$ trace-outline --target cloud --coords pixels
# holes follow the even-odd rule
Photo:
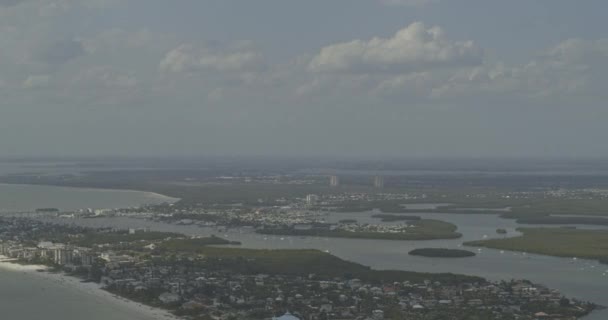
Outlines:
[[[489,62],[484,59],[481,48],[469,52],[476,54],[462,55],[468,51],[461,48],[474,48],[446,40],[444,36],[433,36],[444,32],[423,28],[419,25],[404,29],[391,39],[375,39],[328,46],[309,63],[308,69],[315,72],[295,89],[296,95],[324,99],[342,99],[346,96],[360,100],[382,99],[389,103],[401,103],[491,106],[509,104],[536,106],[563,105],[569,103],[597,103],[608,98],[608,93],[604,88],[608,78],[608,39],[589,40],[579,39],[569,39],[548,48],[529,60],[521,63],[509,64],[498,61]],[[451,53],[434,55],[434,51]],[[430,33],[425,39],[421,34]]]
[[[452,41],[446,38],[444,31],[438,27],[426,28],[423,23],[417,22],[399,31],[391,38],[374,38],[368,41],[360,40],[336,44],[324,47],[318,55],[314,57],[309,66],[310,70],[317,72],[355,73],[402,73],[430,69],[449,67],[476,66],[482,63],[483,53],[472,41]]]
[[[526,99],[553,101],[568,99],[608,99],[604,85],[608,79],[608,39],[591,40],[575,39],[568,39],[546,50],[538,57],[524,64],[508,66],[500,63],[461,70],[434,88],[432,96],[436,98],[443,98],[466,97],[471,98],[490,97],[505,99]]]
[[[598,60],[604,60],[608,55],[608,39],[590,40],[575,38],[571,38],[560,43],[547,51],[540,56],[548,60],[559,61],[571,63],[590,63],[598,62]]]
[[[23,82],[22,86],[27,89],[41,88],[46,87],[49,85],[50,81],[50,76],[48,75],[29,75]]]
[[[22,5],[0,10],[8,20],[0,23],[0,41],[6,50],[1,53],[0,61],[7,88],[39,88],[51,85],[55,90],[38,90],[32,99],[48,99],[54,96],[64,104],[99,101],[127,105],[134,99],[157,101],[158,97],[179,97],[185,106],[197,101],[234,106],[259,105],[294,105],[305,102],[309,105],[348,105],[362,103],[370,105],[449,104],[492,105],[488,100],[512,101],[516,99],[533,104],[540,100],[554,101],[567,95],[605,97],[606,93],[602,86],[606,81],[608,40],[568,39],[519,64],[507,64],[487,61],[484,50],[468,39],[454,39],[442,27],[415,22],[392,35],[366,38],[352,36],[321,48],[304,49],[289,56],[274,51],[273,60],[267,59],[257,47],[248,42],[204,42],[184,34],[174,34],[141,26],[117,26],[110,29],[84,28],[66,36],[63,16],[38,16],[38,8],[47,3],[65,3],[68,17],[90,14],[92,6],[102,7],[113,4],[113,0],[82,0],[91,5],[80,4],[75,0],[24,0]],[[388,1],[384,4],[423,5],[430,1]],[[9,11],[22,11],[29,19],[18,20]]]
[[[265,63],[262,55],[248,48],[224,49],[213,48],[204,46],[198,46],[190,44],[183,44],[167,53],[160,65],[160,70],[164,72],[188,72],[209,71],[232,72],[241,72],[258,71],[265,68]]]
[[[389,77],[376,82],[379,83],[370,92],[377,96],[389,96],[396,95],[401,96],[406,95],[411,99],[413,98],[428,97],[432,90],[433,86],[435,80],[430,72],[414,72],[416,73],[411,73]]]

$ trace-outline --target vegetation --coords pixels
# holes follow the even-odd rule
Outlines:
[[[600,217],[574,217],[552,216],[538,216],[536,217],[531,217],[521,218],[517,220],[517,223],[524,224],[569,224],[592,225],[608,225],[608,219]]]
[[[494,239],[468,242],[464,245],[515,251],[519,251],[563,257],[574,257],[592,259],[597,259],[601,261],[608,261],[608,231],[602,230],[587,230],[564,228],[522,228],[517,231],[523,232],[523,236],[501,239]]]
[[[536,197],[532,196],[525,198],[505,198],[486,190],[482,191],[467,189],[459,190],[433,190],[425,201],[429,202],[450,203],[436,208],[426,209],[408,209],[404,206],[408,201],[381,201],[369,203],[363,202],[349,202],[340,207],[339,211],[367,211],[377,208],[386,213],[432,213],[501,214],[502,218],[516,219],[534,217],[543,217],[551,215],[581,215],[608,216],[608,199],[598,198],[583,199],[559,198],[547,198],[540,195]],[[465,196],[469,193],[482,193],[483,197],[477,198]],[[510,211],[503,211],[508,207]]]
[[[193,246],[171,245],[167,247],[163,244],[163,249],[169,249],[176,254],[183,253],[191,254],[195,253],[206,257],[201,263],[205,263],[208,268],[210,264],[216,269],[246,274],[278,274],[307,276],[311,274],[324,278],[342,277],[353,278],[358,278],[365,281],[377,282],[396,281],[421,281],[425,280],[440,281],[446,283],[456,283],[465,281],[472,282],[480,282],[484,280],[478,277],[450,274],[436,274],[389,270],[374,270],[366,266],[343,260],[330,254],[316,250],[268,250],[233,248],[222,248],[206,246]]]
[[[177,252],[197,252],[201,247],[213,245],[237,245],[241,243],[234,241],[229,241],[219,237],[213,235],[209,237],[197,238],[193,238],[171,239],[163,242],[159,244],[158,248],[160,251]]]
[[[436,220],[425,220],[417,220],[412,223],[415,227],[410,228],[405,232],[379,232],[355,231],[320,229],[316,228],[305,230],[301,230],[287,227],[283,227],[270,229],[258,229],[256,232],[264,234],[281,235],[306,236],[329,237],[368,239],[399,240],[421,240],[452,239],[459,238],[463,235],[457,232],[457,226],[447,222]]]
[[[453,249],[435,248],[422,248],[420,249],[415,249],[409,252],[409,255],[428,257],[454,258],[471,257],[476,255],[475,253],[470,251],[464,250]]]
[[[532,202],[524,206],[517,206],[512,209],[513,212],[521,214],[549,214],[588,215],[596,215],[600,216],[604,215],[608,215],[608,199],[541,199]]]
[[[55,242],[68,243],[78,246],[85,247],[92,247],[96,245],[114,245],[122,243],[129,243],[141,241],[146,242],[158,241],[170,238],[184,238],[185,236],[179,233],[163,232],[138,232],[131,234],[127,231],[121,231],[105,232],[94,230],[88,230],[85,232],[79,233],[74,235],[57,233],[57,234],[45,236],[41,236],[42,239]]]

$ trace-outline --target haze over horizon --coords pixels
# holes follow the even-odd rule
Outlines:
[[[0,93],[0,148],[2,156],[205,155],[480,157],[608,157],[607,127],[608,40],[607,1],[597,0],[580,2],[561,0],[522,1],[444,0],[319,0],[297,1],[271,0],[244,1],[76,0],[0,0]]]

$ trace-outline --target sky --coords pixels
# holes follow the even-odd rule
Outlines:
[[[0,156],[182,156],[205,155],[482,157],[608,157],[608,37],[607,2],[603,0],[508,0],[177,0],[0,0]]]

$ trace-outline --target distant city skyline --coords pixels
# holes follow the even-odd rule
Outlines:
[[[421,157],[607,157],[608,116],[606,83],[608,79],[608,2],[600,0],[578,2],[565,0],[511,1],[457,0],[319,0],[299,1],[187,0],[176,2],[156,0],[0,0],[0,69],[0,148],[3,157],[38,156],[220,156]]]

